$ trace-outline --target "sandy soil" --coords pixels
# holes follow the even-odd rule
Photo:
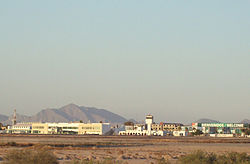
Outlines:
[[[74,159],[80,160],[83,159],[97,159],[95,160],[112,159],[121,161],[124,163],[132,163],[139,164],[156,163],[157,160],[164,158],[174,163],[179,157],[196,150],[203,150],[209,152],[222,153],[230,151],[239,152],[245,152],[250,154],[250,138],[221,138],[199,137],[165,137],[119,136],[86,136],[58,135],[0,135],[0,160],[10,149],[32,149],[35,147],[43,145],[48,146],[54,153],[57,157],[60,163],[66,163]]]

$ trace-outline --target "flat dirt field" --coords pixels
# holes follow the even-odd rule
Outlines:
[[[60,163],[69,163],[73,160],[90,159],[98,160],[111,159],[125,163],[146,164],[157,163],[156,161],[163,158],[174,163],[181,156],[196,150],[200,150],[217,153],[232,152],[245,152],[250,155],[250,138],[222,138],[200,137],[158,137],[154,136],[150,137],[146,136],[90,136],[86,135],[82,136],[78,135],[8,135],[0,135],[0,161],[3,160],[3,156],[10,150],[15,149],[33,149],[37,147],[45,146],[52,150],[57,157]]]

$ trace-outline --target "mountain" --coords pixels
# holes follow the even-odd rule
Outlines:
[[[99,121],[111,123],[121,124],[127,121],[127,119],[117,114],[107,111],[109,110],[102,109],[98,109],[93,107],[89,107],[79,106],[74,104],[70,104],[57,109],[45,109],[32,116],[28,116],[22,115],[17,114],[17,122],[69,122],[80,121],[80,120],[86,123],[89,122],[101,122]],[[0,116],[0,122],[4,123],[5,124],[10,124],[11,122],[12,117],[4,117],[4,115],[2,120]]]
[[[8,116],[2,115],[0,113],[0,122],[2,122],[8,120]]]
[[[250,124],[250,120],[249,119],[245,119],[243,120],[239,123]]]
[[[6,117],[1,118],[3,117],[0,117],[0,122],[4,124],[5,125],[11,125],[12,123],[13,116],[12,118],[12,116],[4,116]],[[31,118],[32,117],[23,115],[17,114],[16,115],[18,119],[18,122],[31,122]],[[7,119],[5,118],[7,117]]]
[[[137,121],[133,119],[129,119],[128,122],[134,122],[132,123],[137,124],[138,122]]]
[[[220,121],[209,119],[205,118],[201,118],[203,119],[200,119],[194,122],[199,123],[220,123]]]

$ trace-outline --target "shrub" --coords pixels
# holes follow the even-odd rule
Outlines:
[[[180,158],[179,161],[184,164],[188,163],[193,164],[199,164],[204,163],[204,164],[208,161],[206,161],[207,159],[206,155],[208,155],[204,152],[199,150],[195,152],[187,155]]]
[[[182,164],[221,164],[249,164],[250,162],[250,156],[245,153],[229,152],[221,155],[217,155],[213,153],[209,153],[199,150],[197,151],[187,155],[180,158],[179,161]]]
[[[70,163],[71,164],[121,164],[124,162],[117,161],[110,159],[106,159],[102,161],[94,160],[75,160]]]
[[[29,150],[26,149],[16,150],[9,151],[5,157],[4,156],[5,164],[46,164],[58,164],[58,162],[55,155],[48,150],[49,149],[42,148],[41,149],[37,149]]]
[[[7,145],[10,146],[17,146],[17,143],[12,141],[13,142],[8,142]]]
[[[219,156],[218,155],[217,162],[219,164],[223,163],[230,164],[249,164],[250,162],[250,156],[245,153],[229,152],[229,153]]]
[[[163,159],[160,159],[155,162],[158,164],[170,164],[170,163],[167,159],[166,161],[163,157]]]
[[[194,132],[192,132],[193,135],[198,136],[202,135],[204,133],[200,130],[198,129]]]

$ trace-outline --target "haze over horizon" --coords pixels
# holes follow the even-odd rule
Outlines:
[[[250,71],[250,1],[234,1],[230,0],[212,1],[135,1],[130,0],[124,1],[68,1],[50,0],[36,1],[27,0],[21,1],[14,0],[0,2],[0,92],[0,114],[11,115],[14,108],[21,114],[31,115],[47,108],[58,108],[71,103],[82,106],[102,108],[118,114],[129,119],[143,120],[146,114],[153,114],[156,121],[181,122],[187,122],[203,118],[210,118],[215,120],[236,122],[246,118],[250,118]]]

